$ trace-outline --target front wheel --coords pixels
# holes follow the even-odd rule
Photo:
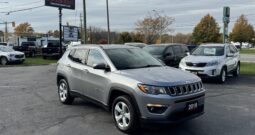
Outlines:
[[[112,108],[112,112],[113,118],[115,122],[116,127],[121,131],[126,133],[130,133],[135,132],[138,126],[137,115],[135,111],[134,106],[131,101],[131,99],[127,96],[121,96],[119,97],[118,97],[114,100]]]
[[[67,81],[65,79],[61,79],[58,84],[58,93],[60,102],[64,104],[72,104],[72,103],[74,100],[73,96],[72,98],[69,92],[69,87]]]
[[[221,71],[221,73],[219,77],[217,78],[218,80],[217,79],[218,82],[223,84],[224,82],[225,84],[227,73],[226,67],[225,69],[224,67]]]
[[[5,57],[1,57],[0,60],[1,65],[6,65],[8,62],[7,58]]]

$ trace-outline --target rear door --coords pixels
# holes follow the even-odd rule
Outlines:
[[[86,85],[84,85],[84,82],[87,76],[86,66],[86,62],[88,51],[88,49],[78,49],[74,50],[70,53],[69,58],[71,60],[69,64],[67,66],[70,68],[71,72],[71,79],[68,80],[72,81],[70,83],[72,90],[82,94],[86,94],[85,92],[87,89]]]

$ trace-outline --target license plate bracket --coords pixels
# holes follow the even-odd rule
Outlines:
[[[186,108],[187,112],[192,112],[197,110],[198,108],[198,101],[195,101],[187,103]]]

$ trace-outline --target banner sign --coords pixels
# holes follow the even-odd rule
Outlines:
[[[75,0],[45,0],[45,6],[49,6],[61,8],[72,9],[74,10],[75,8]]]
[[[79,28],[75,26],[63,26],[64,38],[65,41],[78,41],[78,34]]]

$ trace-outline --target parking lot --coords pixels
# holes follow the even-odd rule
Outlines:
[[[16,135],[20,134],[29,135],[68,135],[72,134],[77,135],[117,135],[122,134],[115,127],[110,114],[104,110],[94,105],[82,100],[76,100],[73,105],[69,106],[63,105],[58,101],[56,82],[56,75],[54,74],[56,66],[52,65],[48,66],[20,67],[5,68],[1,68],[0,77],[0,135]],[[191,135],[254,135],[255,129],[255,76],[240,76],[242,77],[228,79],[227,83],[222,85],[213,83],[204,83],[207,90],[206,99],[206,113],[201,117],[176,125],[168,125],[167,127],[157,128],[150,128],[142,129],[138,134],[158,134]]]

